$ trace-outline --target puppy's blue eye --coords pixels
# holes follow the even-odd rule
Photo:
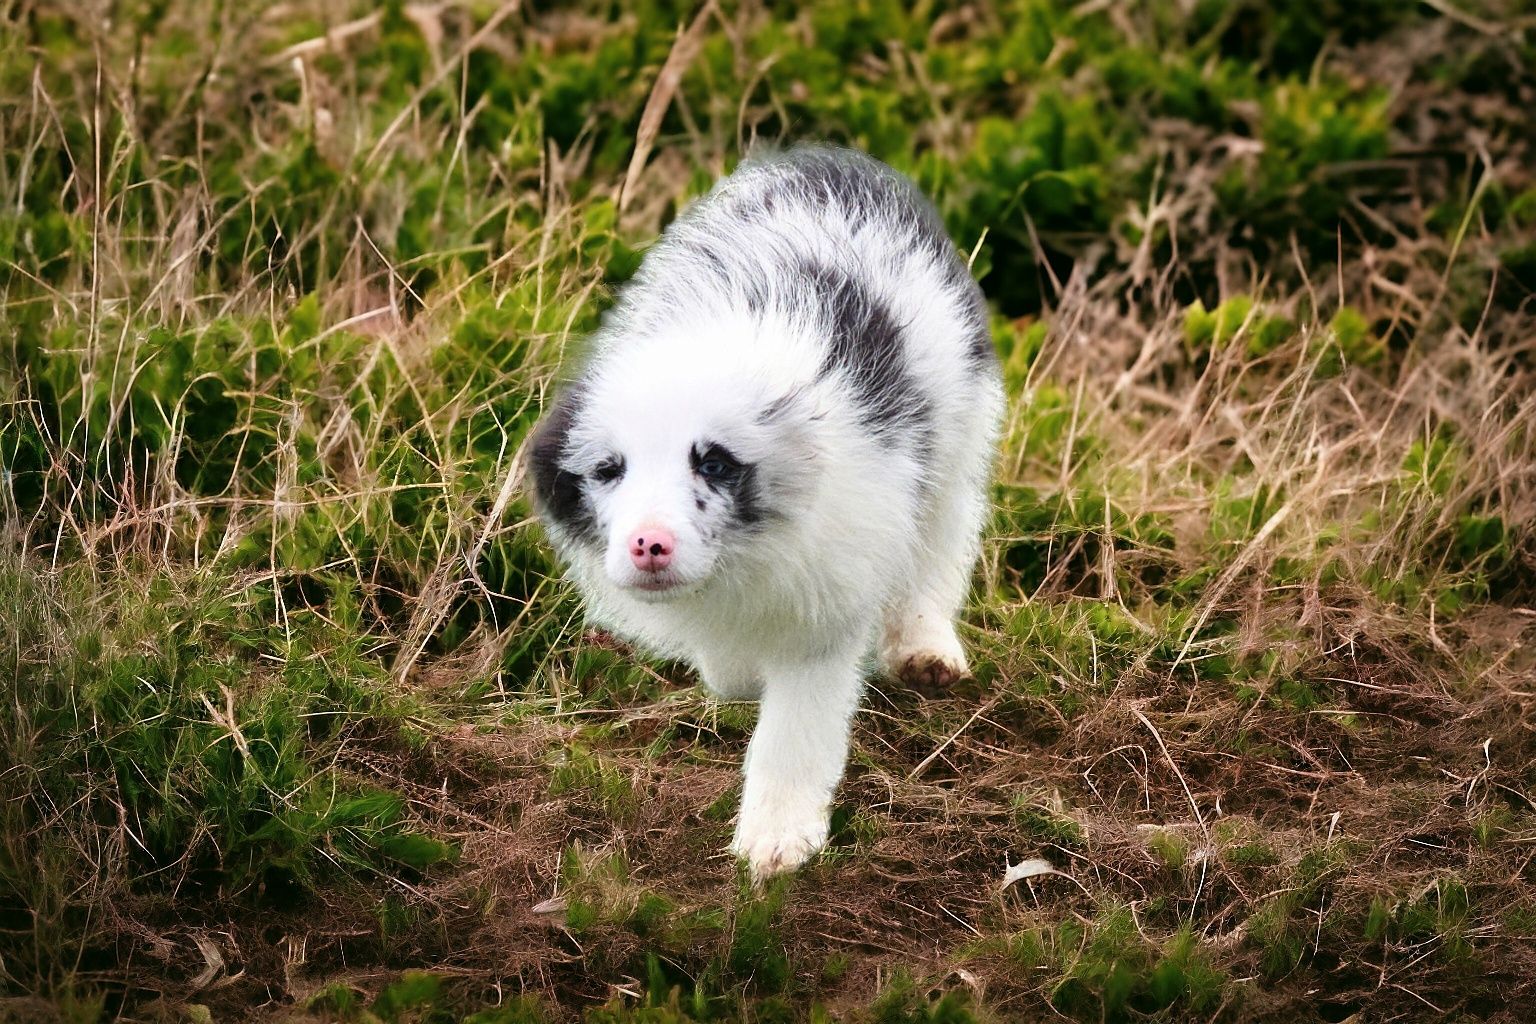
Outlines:
[[[736,479],[743,471],[743,466],[733,455],[718,444],[706,446],[701,452],[697,446],[690,455],[694,471],[700,478],[712,483],[725,483]]]

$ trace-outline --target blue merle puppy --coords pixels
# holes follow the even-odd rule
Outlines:
[[[804,146],[750,158],[668,227],[593,339],[592,352],[533,435],[530,453],[536,508],[587,603],[590,618],[658,655],[687,661],[716,696],[760,701],[759,718],[745,757],[745,784],[732,848],[759,878],[798,867],[824,844],[869,654],[894,677],[942,686],[968,671],[954,622],[967,594],[988,507],[988,484],[1005,400],[982,297],[933,208],[908,179],[866,155],[828,146]]]

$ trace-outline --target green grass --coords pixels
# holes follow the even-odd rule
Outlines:
[[[0,4],[0,1018],[25,1020],[700,1021],[1286,1020],[1410,1019],[1432,1005],[1479,1020],[1532,998],[1532,739],[1521,723],[1536,623],[1536,313],[1536,159],[1527,128],[1536,30],[1521,3],[901,3],[548,5],[133,2]],[[523,495],[519,453],[553,383],[666,222],[735,163],[751,138],[846,141],[896,165],[929,192],[986,293],[1011,403],[987,540],[964,630],[976,677],[935,698],[876,682],[861,716],[828,850],[796,878],[754,893],[725,853],[753,708],[705,701],[681,666],[650,662],[586,626]],[[696,22],[698,44],[654,127],[642,115],[681,30]],[[1065,871],[998,889],[1005,866],[1035,856]]]

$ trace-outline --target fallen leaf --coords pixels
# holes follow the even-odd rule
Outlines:
[[[1053,875],[1067,878],[1085,892],[1088,892],[1073,875],[1055,868],[1049,861],[1042,858],[1031,858],[1014,865],[1007,865],[1005,858],[1006,870],[999,890],[1005,890],[1011,885],[1019,881],[1042,876]]]
[[[554,897],[540,902],[532,907],[532,914],[543,915],[565,912],[567,904],[564,897]]]

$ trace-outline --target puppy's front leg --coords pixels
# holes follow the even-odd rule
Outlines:
[[[747,861],[755,880],[797,868],[825,844],[832,797],[846,765],[851,720],[859,700],[862,682],[857,656],[845,653],[837,658],[769,668],[765,673],[758,721],[746,755],[743,796],[732,851]]]

